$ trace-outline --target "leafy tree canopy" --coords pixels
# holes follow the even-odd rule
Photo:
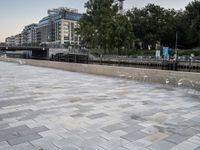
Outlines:
[[[86,9],[86,13],[82,17],[79,23],[78,33],[82,36],[82,44],[88,48],[92,48],[103,49],[105,53],[111,53],[116,50],[119,52],[123,51],[125,49],[132,49],[138,42],[142,43],[142,47],[146,49],[149,46],[155,48],[156,43],[160,43],[164,46],[168,46],[174,49],[176,42],[176,34],[178,34],[178,48],[182,49],[198,47],[200,46],[200,0],[195,0],[191,2],[186,6],[185,10],[166,9],[158,5],[149,4],[143,8],[133,8],[125,13],[119,13],[118,8],[118,4],[113,1],[115,0],[89,0],[85,5]]]

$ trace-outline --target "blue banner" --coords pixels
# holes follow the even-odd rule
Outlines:
[[[165,59],[168,59],[169,57],[169,47],[163,47],[163,55]]]

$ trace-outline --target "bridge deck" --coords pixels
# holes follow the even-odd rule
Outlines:
[[[44,51],[49,50],[49,48],[39,47],[20,47],[14,46],[8,47],[10,46],[0,46],[0,50],[9,51],[25,51],[23,50],[32,51]]]

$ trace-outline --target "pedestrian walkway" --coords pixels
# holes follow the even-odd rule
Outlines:
[[[111,78],[99,76],[43,68],[0,62],[0,150],[169,150],[200,150],[200,97],[198,93],[190,90],[168,87],[160,85],[149,84],[116,78]]]

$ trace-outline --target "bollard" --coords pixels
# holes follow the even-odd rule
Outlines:
[[[189,59],[189,72],[191,72],[192,59]]]
[[[102,53],[100,56],[100,65],[102,65]]]

